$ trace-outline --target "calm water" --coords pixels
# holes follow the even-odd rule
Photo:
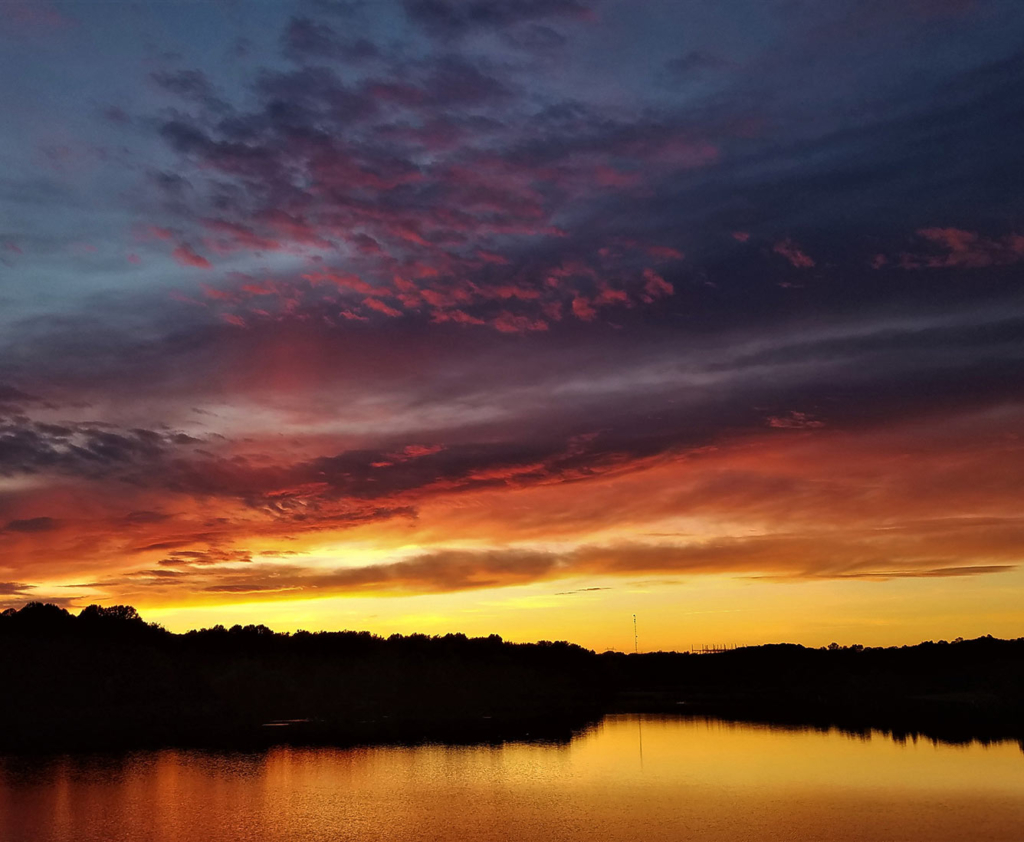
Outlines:
[[[665,840],[857,840],[1003,840],[1024,841],[1024,754],[1018,744],[951,746],[922,741],[898,744],[879,734],[869,739],[683,719],[613,716],[567,745],[512,744],[499,747],[386,747],[345,750],[281,748],[258,754],[224,754],[184,751],[145,752],[118,758],[0,759],[0,839],[4,842],[118,842],[313,842],[317,840],[545,840],[661,842]]]

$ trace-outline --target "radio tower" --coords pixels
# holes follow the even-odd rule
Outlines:
[[[636,614],[633,614],[634,634],[634,646],[635,654],[638,654],[638,644],[637,627]]]

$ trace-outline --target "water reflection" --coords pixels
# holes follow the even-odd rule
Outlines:
[[[141,752],[114,757],[10,758],[0,761],[0,839],[10,842],[151,840],[155,842],[268,840],[588,840],[883,840],[1020,840],[1024,821],[1024,757],[1016,743],[952,746],[924,740],[901,743],[888,739],[654,716],[612,716],[567,743],[319,749],[278,748],[255,754],[179,751]]]

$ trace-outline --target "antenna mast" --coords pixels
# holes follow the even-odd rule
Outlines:
[[[634,646],[635,654],[638,654],[638,647],[637,624],[636,615],[634,612],[633,616],[634,632]]]

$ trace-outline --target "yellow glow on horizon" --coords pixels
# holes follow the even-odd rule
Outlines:
[[[374,595],[265,599],[219,604],[140,607],[143,617],[177,632],[204,626],[262,623],[277,631],[363,629],[380,635],[464,633],[475,637],[495,633],[515,642],[562,638],[596,650],[633,650],[632,614],[637,614],[640,651],[684,650],[705,644],[750,645],[783,641],[818,647],[832,642],[884,646],[989,634],[1002,638],[1024,635],[1024,571],[1010,574],[923,580],[778,582],[727,576],[693,576],[683,580],[624,583],[614,578],[577,580],[571,579],[502,588],[410,596]]]
[[[282,631],[353,628],[382,633],[500,635],[511,640],[566,639],[594,649],[632,650],[632,614],[638,614],[641,649],[686,649],[692,645],[777,643],[890,645],[989,634],[1014,638],[1024,633],[1024,573],[1020,565],[1019,508],[1008,492],[1018,486],[1016,446],[999,425],[984,439],[943,428],[937,445],[924,447],[918,426],[872,433],[827,432],[810,436],[757,436],[694,454],[671,453],[577,482],[499,483],[461,493],[442,486],[389,500],[395,511],[416,511],[416,518],[356,511],[355,521],[325,519],[321,528],[292,530],[289,518],[268,517],[239,504],[184,501],[179,509],[150,503],[155,519],[104,520],[102,507],[70,486],[51,489],[46,506],[61,528],[14,531],[3,581],[31,583],[30,594],[74,604],[129,604],[175,631],[218,624],[260,623]],[[144,506],[134,497],[121,508]]]

